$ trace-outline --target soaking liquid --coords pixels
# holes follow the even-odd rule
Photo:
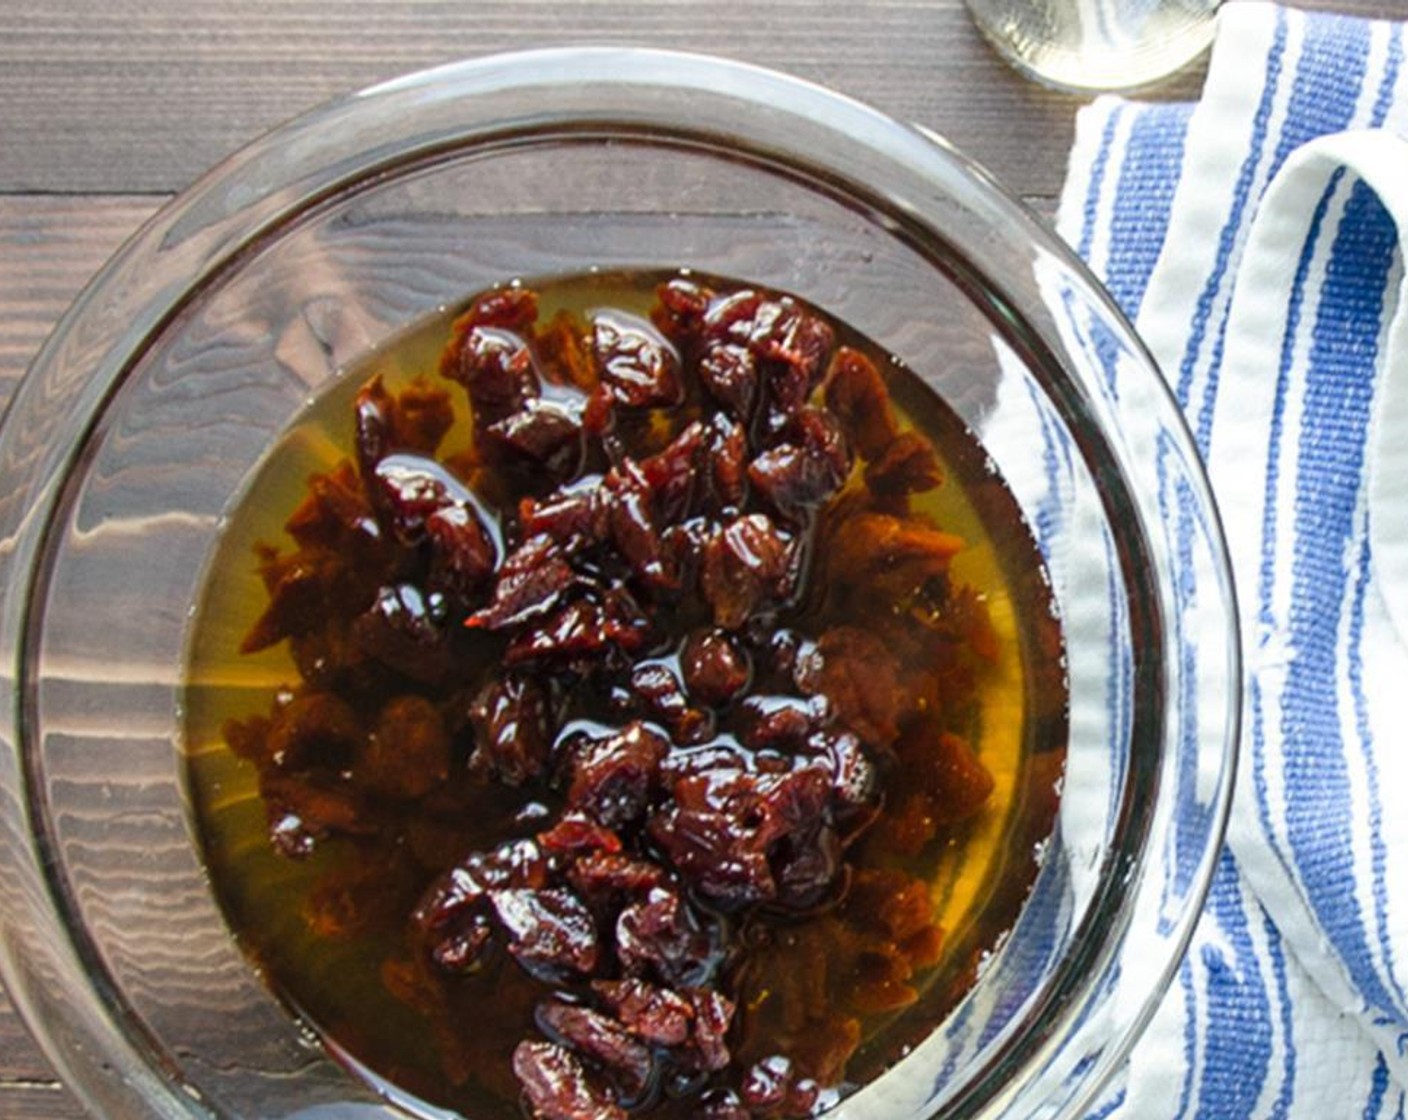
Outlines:
[[[407,922],[433,884],[468,853],[543,832],[563,812],[564,780],[548,773],[516,785],[465,778],[475,732],[456,731],[449,776],[404,795],[357,801],[371,817],[299,845],[281,844],[268,774],[237,751],[240,732],[309,690],[310,652],[283,640],[243,653],[271,602],[260,565],[295,548],[284,525],[309,492],[310,480],[358,459],[356,411],[375,377],[393,398],[421,377],[449,390],[454,417],[434,456],[487,497],[500,555],[512,546],[515,486],[542,495],[546,482],[475,465],[476,424],[462,388],[436,375],[461,306],[430,317],[373,351],[322,389],[264,460],[228,511],[190,631],[185,730],[194,818],[213,887],[235,936],[279,997],[321,1035],[332,1054],[397,1095],[480,1120],[523,1115],[513,1056],[523,1039],[543,1039],[541,1007],[553,987],[503,954],[460,976],[427,976]],[[689,1116],[710,1087],[735,1091],[751,1066],[779,1051],[817,1085],[806,1111],[818,1113],[895,1062],[927,1034],[974,984],[979,963],[1010,929],[1037,872],[1037,851],[1053,824],[1067,729],[1062,639],[1041,560],[1016,503],[971,432],[919,376],[843,323],[828,319],[836,344],[862,354],[881,373],[898,433],[918,433],[932,448],[941,483],[883,501],[884,514],[962,538],[937,591],[955,639],[940,710],[902,711],[898,740],[870,752],[876,763],[878,817],[847,842],[845,882],[810,913],[770,914],[768,906],[718,906],[702,900],[720,961],[711,978],[737,1007],[728,1035],[733,1060],[727,1069],[688,1074],[667,1061],[637,1107],[647,1116]],[[854,632],[871,591],[830,570],[827,556],[856,543],[823,534],[867,483],[858,463],[834,498],[807,519],[815,534],[804,588],[767,619],[808,648],[843,617]],[[603,307],[626,323],[648,321],[659,288],[677,274],[592,273],[535,281],[539,324],[569,324],[580,334]],[[500,671],[505,647],[455,620],[458,665],[453,686],[386,672],[385,690],[447,704],[450,693],[472,692]],[[621,412],[617,430],[651,452],[714,404],[693,389],[679,405]],[[885,905],[887,890],[921,909],[915,950],[867,949],[863,910]],[[915,790],[916,775],[956,769],[981,788],[982,802],[947,820],[934,791]],[[680,640],[710,621],[687,603],[659,620],[654,660],[678,672]],[[609,729],[622,723],[602,692],[569,700],[563,723]],[[737,749],[737,703],[712,713],[714,733]],[[927,769],[912,758],[930,745],[953,760]],[[593,998],[578,978],[562,982],[568,1001]],[[746,287],[738,282],[688,277],[721,293]],[[771,687],[755,650],[752,687]],[[361,713],[371,727],[380,694]]]

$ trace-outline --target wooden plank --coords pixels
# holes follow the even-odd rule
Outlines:
[[[0,1120],[80,1120],[85,1115],[71,1094],[55,1081],[38,1081],[30,1082],[0,1083]]]
[[[195,6],[180,0],[8,0],[0,15],[0,192],[172,192],[224,156],[279,122],[332,96],[423,67],[506,49],[588,42],[636,43],[716,53],[787,70],[858,97],[902,119],[919,121],[945,134],[1024,196],[1053,197],[1063,176],[1076,98],[1044,90],[1018,77],[1000,63],[973,29],[960,0],[711,0],[482,0],[235,0]],[[1401,0],[1300,0],[1301,6],[1401,18]],[[1155,96],[1196,97],[1200,78],[1195,68]]]
[[[15,385],[47,334],[84,284],[118,246],[159,206],[160,198],[122,196],[116,197],[0,196],[0,313],[0,406],[9,399]]]
[[[4,990],[0,987],[0,1102],[4,1099],[6,1089],[14,1083],[37,1083],[53,1080],[53,1073],[47,1061],[27,1031]]]
[[[969,23],[960,0],[768,0],[713,0],[641,0],[628,4],[588,0],[497,0],[468,5],[451,0],[238,0],[194,7],[179,0],[111,0],[101,5],[69,0],[9,0],[0,16],[0,192],[167,192],[178,189],[233,149],[280,121],[336,94],[422,67],[505,49],[578,42],[628,42],[712,52],[785,69],[857,96],[903,119],[919,120],[946,134],[1025,194],[1054,195],[1064,167],[1075,100],[1021,81],[993,56]]]

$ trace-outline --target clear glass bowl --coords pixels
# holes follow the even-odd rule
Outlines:
[[[961,1006],[914,1052],[836,1112],[846,1118],[1074,1116],[1093,1096],[1150,1016],[1185,947],[1215,863],[1233,774],[1240,678],[1231,585],[1215,512],[1195,451],[1151,361],[1106,294],[1047,229],[970,162],[938,140],[816,86],[721,60],[641,50],[576,49],[489,58],[414,75],[342,100],[289,124],[229,159],[152,219],[86,289],[37,357],[0,430],[0,636],[4,716],[0,771],[4,982],[65,1081],[97,1115],[128,1117],[391,1117],[401,1112],[343,1069],[274,999],[234,943],[200,865],[183,786],[181,688],[188,615],[226,507],[277,435],[334,371],[437,307],[505,278],[606,266],[693,267],[797,293],[866,333],[917,370],[978,434],[1015,494],[1045,553],[1068,644],[1072,735],[1059,822],[1021,918]]]

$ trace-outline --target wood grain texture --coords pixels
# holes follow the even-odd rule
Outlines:
[[[1011,74],[987,49],[969,23],[959,0],[767,0],[634,0],[494,0],[469,4],[453,0],[250,0],[182,7],[167,0],[110,0],[102,5],[8,0],[0,18],[0,191],[173,191],[251,137],[329,97],[421,67],[506,49],[580,42],[636,43],[717,53],[786,70],[836,87],[903,119],[923,121],[975,155],[1024,194],[1053,194],[1063,171],[1075,99],[1037,88]]]
[[[47,334],[84,284],[128,235],[153,212],[162,199],[146,197],[120,197],[0,196],[0,404],[6,401]]]
[[[0,407],[63,310],[106,258],[162,201],[228,153],[269,128],[335,95],[424,66],[501,50],[579,42],[631,43],[712,52],[782,69],[818,81],[945,134],[1049,215],[1063,174],[1078,99],[1030,86],[1000,64],[969,25],[959,0],[489,0],[237,0],[195,5],[178,0],[5,0],[0,5]],[[0,991],[0,1120],[80,1120],[82,1110],[61,1086]],[[1302,7],[1402,18],[1404,0],[1297,0]],[[1194,69],[1154,96],[1195,97],[1201,74]]]
[[[8,1120],[78,1120],[85,1115],[70,1094],[58,1083],[51,1079],[40,1081],[0,1082],[0,1116]]]

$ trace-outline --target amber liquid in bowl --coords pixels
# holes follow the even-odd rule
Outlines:
[[[1040,557],[1018,507],[971,432],[919,377],[860,334],[793,299],[717,278],[655,273],[588,273],[538,282],[499,291],[422,322],[331,383],[268,455],[227,518],[192,625],[186,712],[190,793],[212,885],[236,936],[274,990],[343,1060],[390,1095],[483,1120],[521,1115],[804,1116],[821,1112],[901,1059],[968,993],[1027,897],[1054,820],[1067,728],[1062,638]],[[739,869],[700,836],[729,819],[739,826]],[[559,540],[507,577],[532,525]]]

